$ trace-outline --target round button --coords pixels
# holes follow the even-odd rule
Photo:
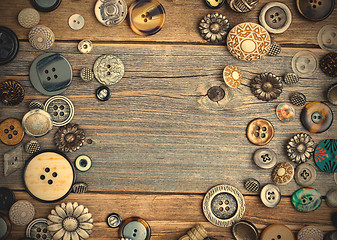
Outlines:
[[[57,131],[54,136],[54,142],[60,151],[65,152],[74,152],[82,147],[86,137],[83,129],[80,128],[78,124],[70,123],[67,124],[67,125],[59,127]]]
[[[231,9],[237,12],[243,13],[248,12],[254,9],[257,4],[260,1],[256,0],[227,0],[227,2]]]
[[[79,14],[73,14],[73,15],[69,17],[68,22],[69,27],[74,30],[79,30],[83,28],[85,23],[84,17]]]
[[[311,185],[315,182],[317,175],[315,168],[310,164],[306,163],[301,163],[303,164],[298,165],[295,170],[295,175],[294,175],[296,183],[302,186],[307,187]]]
[[[39,12],[32,8],[26,8],[22,10],[21,10],[18,16],[18,21],[21,26],[25,28],[31,28],[37,25],[40,21],[40,17]]]
[[[320,61],[320,67],[321,69],[327,76],[332,77],[337,77],[337,53],[333,52],[334,53],[328,53],[327,55],[323,56],[321,60]]]
[[[217,9],[221,7],[225,2],[225,0],[205,0],[206,5],[211,8],[213,9]]]
[[[85,155],[81,155],[77,157],[75,161],[75,165],[76,169],[82,172],[86,172],[87,171],[91,168],[92,164],[91,158]]]
[[[12,80],[7,80],[0,83],[0,101],[4,104],[10,106],[12,106],[17,105],[23,101],[25,93],[24,89],[20,83],[16,81]]]
[[[333,189],[331,189],[327,192],[326,197],[326,201],[328,206],[334,208],[336,208],[337,206],[337,189],[335,188]]]
[[[275,42],[271,42],[271,45],[269,50],[267,54],[269,56],[276,56],[280,54],[281,50],[282,50],[280,45],[279,44]]]
[[[284,185],[288,183],[293,179],[294,173],[294,168],[290,163],[286,162],[284,162],[277,164],[277,165],[273,170],[272,174],[272,178],[275,183],[279,185]]]
[[[337,167],[336,163],[337,155],[337,140],[335,139],[326,139],[318,144],[315,149],[314,155],[314,159],[316,164],[318,168],[325,172],[330,173],[332,173],[337,172]]]
[[[31,2],[35,9],[36,9],[41,12],[50,12],[58,8],[62,0],[31,0]]]
[[[12,222],[17,225],[26,225],[31,221],[33,220],[35,213],[35,209],[33,205],[28,201],[24,200],[22,200],[15,202],[11,207],[9,213],[9,217]]]
[[[298,232],[297,239],[300,240],[323,240],[323,231],[318,228],[314,226],[308,226],[303,228]]]
[[[332,124],[333,120],[333,115],[332,111],[329,106],[322,102],[311,102],[306,105],[303,109],[301,114],[301,118],[300,118],[303,126],[310,132],[315,133],[320,133],[325,131],[329,129]]]
[[[98,21],[104,25],[109,27],[118,25],[124,21],[127,15],[127,5],[125,1],[123,0],[118,1],[112,0],[97,0],[96,4],[95,5],[95,15]]]
[[[295,240],[295,237],[291,230],[286,226],[281,224],[273,224],[264,229],[262,233],[261,232],[260,240],[276,240],[280,239],[291,240]]]
[[[122,219],[120,215],[116,213],[113,213],[109,214],[109,215],[106,220],[109,227],[114,228],[115,228],[119,227],[122,222]]]
[[[80,41],[78,45],[78,50],[82,53],[84,54],[89,53],[92,51],[93,47],[93,45],[91,41],[86,39],[85,39],[81,41]]]
[[[49,151],[45,151],[31,157],[28,161],[24,170],[24,181],[25,187],[28,193],[34,198],[40,201],[45,202],[56,202],[61,200],[67,196],[71,191],[72,186],[75,180],[75,172],[73,167],[71,163],[66,156],[60,153],[53,152]]]
[[[42,109],[43,111],[44,107],[43,103],[39,102],[41,101],[36,100],[32,100],[29,104],[29,109],[31,110],[38,109]]]
[[[319,45],[323,50],[333,52],[337,50],[337,26],[335,25],[324,25],[320,30],[317,36],[317,40]]]
[[[24,136],[24,133],[23,128],[19,120],[18,120],[14,118],[8,118],[6,119],[0,123],[0,139],[4,144],[12,146],[15,145],[19,144],[22,140]]]
[[[250,85],[251,92],[252,92],[254,96],[261,100],[266,101],[270,101],[279,97],[282,92],[283,86],[282,81],[281,83],[281,78],[270,72],[269,73],[265,72],[258,75],[253,79],[251,80]]]
[[[245,211],[245,202],[243,196],[240,191],[236,188],[232,186],[228,185],[219,185],[210,189],[206,194],[203,201],[203,212],[208,221],[217,226],[224,227],[228,227],[239,221],[242,217]]]
[[[268,120],[260,118],[259,118],[252,120],[248,125],[246,133],[247,135],[248,140],[252,143],[256,145],[260,145],[260,146],[268,144],[270,142],[274,135],[274,128],[272,124]]]
[[[25,147],[25,151],[28,153],[33,154],[39,152],[41,148],[39,142],[34,140],[29,141],[28,143],[26,143]]]
[[[151,236],[151,232],[150,225],[144,219],[137,217],[130,217],[132,218],[125,219],[122,223],[119,229],[119,237],[125,238],[129,238],[133,240],[149,240]]]
[[[294,120],[295,114],[295,109],[290,105],[286,103],[280,103],[276,108],[276,114],[279,120],[283,122],[289,122],[293,120]]]
[[[276,185],[272,184],[267,184],[261,189],[260,196],[262,203],[267,207],[271,208],[275,207],[279,204],[281,197],[281,193],[279,189]]]
[[[128,18],[131,29],[137,34],[142,35],[152,35],[158,33],[163,27],[165,23],[166,17],[165,10],[161,3],[156,0],[140,0],[133,2],[130,6],[128,10]]]
[[[12,227],[10,221],[7,216],[6,216],[1,213],[0,214],[0,239],[6,240],[9,236],[11,232]]]
[[[19,42],[17,37],[15,33],[10,29],[6,27],[0,26],[0,65],[3,65],[12,61],[16,56],[19,49]]]
[[[314,151],[314,147],[315,143],[309,135],[305,133],[299,133],[295,135],[289,140],[289,141],[287,145],[287,154],[290,160],[294,162],[299,163],[308,161],[311,157]]]
[[[230,26],[229,21],[224,15],[217,13],[210,13],[212,14],[208,14],[202,19],[201,20],[199,24],[199,30],[201,37],[210,42],[214,42],[215,43],[219,42],[223,42],[226,38]]]
[[[243,221],[238,222],[232,226],[232,232],[236,240],[258,240],[258,231],[257,229],[251,222],[242,220]]]
[[[103,55],[96,60],[94,64],[94,69],[93,69],[95,77],[97,81],[104,85],[110,85],[115,84],[121,80],[124,74],[124,65],[122,61],[117,57],[112,55]]]
[[[328,91],[327,97],[330,103],[334,105],[337,105],[337,84],[335,84],[331,86]]]
[[[277,34],[285,32],[289,27],[292,21],[292,15],[290,10],[285,4],[278,2],[268,2],[262,9],[259,16],[259,20],[262,25],[265,29],[271,33]]]
[[[300,51],[295,54],[292,59],[292,68],[295,73],[301,77],[308,77],[315,73],[318,67],[318,60],[316,56],[312,52],[308,50],[303,50],[305,51]]]
[[[48,219],[42,218],[39,218],[35,219],[31,222],[29,224],[26,229],[26,237],[39,240],[51,240],[52,238],[51,234],[50,233],[47,228],[48,227],[47,220]]]
[[[266,148],[260,148],[254,152],[253,159],[256,165],[262,168],[267,169],[271,168],[275,166],[277,162],[276,154],[272,149]]]
[[[303,188],[298,190],[292,195],[292,198],[291,200],[293,205],[296,210],[304,212],[310,212],[315,210],[319,208],[322,202],[322,197],[320,193],[316,190],[312,188]]]
[[[244,185],[246,189],[250,192],[259,192],[260,190],[260,185],[259,181],[253,178],[248,178],[250,179],[245,180]]]
[[[89,68],[85,68],[87,67],[83,68],[82,67],[80,74],[81,79],[86,82],[92,81],[94,79],[94,75],[93,71]]]
[[[7,188],[3,187],[1,187],[0,190],[0,210],[9,210],[11,206],[15,203],[15,196],[13,191]]]
[[[297,74],[293,73],[287,73],[284,78],[284,82],[287,84],[291,85],[297,83],[299,80],[299,76],[298,78]]]
[[[55,38],[54,34],[51,29],[45,26],[39,25],[30,30],[28,37],[29,41],[34,48],[38,50],[46,50],[50,48],[53,44],[55,40]]]
[[[23,128],[26,133],[27,134],[34,137],[41,137],[45,135],[51,131],[53,126],[53,123],[50,114],[43,110],[39,109],[34,109],[25,114],[22,120],[22,124]]]
[[[102,101],[106,101],[110,98],[111,94],[111,90],[106,86],[100,86],[100,87],[96,89],[96,96],[98,100]]]
[[[73,119],[74,113],[74,108],[73,104],[68,98],[64,96],[58,95],[59,96],[54,96],[50,98],[45,102],[44,106],[44,110],[50,114],[52,121],[54,126],[63,126],[67,124]]]
[[[242,76],[241,72],[238,67],[231,65],[229,65],[225,67],[223,73],[223,78],[225,82],[227,85],[228,86],[232,88],[236,88],[240,86],[242,81]]]
[[[306,96],[302,93],[298,92],[294,92],[296,93],[291,94],[290,99],[291,103],[296,106],[301,106],[305,105],[306,101]]]
[[[321,21],[327,18],[332,12],[334,8],[335,2],[334,0],[296,0],[297,8],[299,12],[300,12],[302,16],[312,21]]]

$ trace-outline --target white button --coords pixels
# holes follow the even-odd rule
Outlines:
[[[83,17],[82,16],[78,14],[75,14],[71,16],[68,21],[69,27],[74,30],[79,30],[83,28],[85,22]]]
[[[272,207],[276,207],[279,203],[281,198],[281,194],[279,189],[276,185],[270,184],[266,184],[262,189],[260,195],[261,200],[265,206],[272,208]]]

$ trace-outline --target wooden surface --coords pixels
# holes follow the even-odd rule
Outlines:
[[[82,195],[72,193],[63,201],[76,201],[89,207],[95,220],[95,229],[91,239],[117,239],[117,231],[106,226],[105,219],[109,212],[118,212],[123,217],[140,216],[148,220],[153,230],[153,239],[177,239],[196,223],[202,223],[213,237],[220,239],[232,239],[230,229],[216,227],[207,222],[201,211],[202,198],[206,191],[213,186],[222,183],[233,185],[243,192],[247,206],[244,218],[254,223],[260,230],[272,223],[284,223],[296,232],[306,225],[315,225],[326,231],[334,230],[329,217],[335,210],[327,207],[325,201],[316,212],[305,214],[295,211],[290,202],[290,195],[299,188],[295,181],[280,187],[283,197],[279,206],[270,210],[261,203],[258,195],[248,193],[243,186],[243,180],[249,177],[257,178],[263,185],[271,182],[271,170],[260,169],[252,162],[252,155],[258,147],[248,142],[245,131],[247,125],[253,118],[262,117],[271,121],[275,129],[275,138],[267,145],[277,153],[278,161],[288,161],[285,150],[288,139],[298,132],[307,132],[302,126],[299,119],[300,107],[295,107],[297,116],[293,122],[281,123],[275,115],[275,107],[278,103],[287,102],[291,93],[297,91],[303,92],[309,101],[326,101],[326,89],[337,80],[324,75],[320,70],[308,78],[302,78],[298,84],[291,86],[285,85],[280,98],[268,103],[260,101],[252,95],[248,86],[251,79],[257,74],[270,71],[281,77],[291,71],[291,59],[296,52],[310,49],[319,58],[327,53],[318,47],[317,34],[322,26],[337,23],[336,8],[328,19],[317,23],[306,20],[300,16],[293,1],[282,1],[289,6],[293,15],[293,22],[286,32],[278,35],[272,34],[272,39],[281,44],[283,52],[277,57],[266,57],[260,61],[249,63],[239,61],[231,56],[223,44],[209,44],[199,36],[197,27],[201,18],[209,12],[219,12],[227,16],[232,26],[245,21],[258,22],[259,11],[268,0],[261,1],[255,10],[247,14],[235,13],[225,6],[217,10],[208,9],[201,0],[179,0],[161,1],[167,13],[167,20],[163,30],[154,36],[146,37],[138,36],[131,31],[126,21],[114,28],[103,27],[96,19],[93,12],[94,0],[64,0],[55,12],[41,14],[40,24],[50,27],[55,32],[56,42],[47,52],[58,52],[65,56],[72,65],[74,75],[72,84],[63,94],[73,102],[75,107],[75,116],[72,122],[77,123],[85,130],[87,138],[93,139],[94,144],[85,144],[78,152],[67,154],[72,161],[80,154],[86,154],[93,159],[93,168],[85,173],[77,172],[77,180],[88,182],[90,192]],[[28,110],[28,103],[35,98],[43,102],[49,97],[40,95],[32,86],[29,80],[29,70],[31,62],[42,53],[32,48],[27,40],[28,29],[21,28],[17,22],[17,15],[22,8],[31,6],[28,0],[0,1],[0,24],[12,28],[20,40],[20,50],[15,60],[8,64],[0,67],[0,80],[11,79],[19,81],[26,90],[25,100],[19,105],[14,107],[0,106],[0,121],[11,116],[21,119]],[[125,75],[118,84],[111,86],[112,96],[108,102],[99,102],[93,92],[100,84],[96,82],[85,83],[79,79],[79,70],[84,67],[92,67],[95,60],[102,54],[114,54],[122,60],[125,66]],[[243,85],[233,92],[234,98],[222,109],[210,109],[201,104],[205,94],[204,89],[211,81],[221,81],[223,68],[232,63],[243,71]],[[33,202],[38,217],[46,217],[48,212],[57,204],[38,203],[23,191],[22,171],[18,171],[7,177],[0,176],[0,186],[6,186],[16,190],[17,199],[27,199]],[[335,185],[332,174],[325,173],[317,169],[318,176],[314,186],[323,195]],[[79,31],[71,30],[67,24],[69,16],[79,12],[85,19],[85,27]],[[90,54],[84,55],[78,52],[77,43],[84,38],[92,40],[95,47]],[[320,134],[310,134],[316,143],[328,138],[336,138],[337,126],[335,122],[327,132]],[[43,149],[55,149],[52,138],[57,129],[55,126],[51,133],[39,139]],[[23,236],[25,228],[14,226],[12,240]],[[13,148],[0,143],[0,157]],[[33,138],[25,136],[24,144]],[[328,105],[336,113],[336,106]],[[4,165],[0,160],[0,171]]]

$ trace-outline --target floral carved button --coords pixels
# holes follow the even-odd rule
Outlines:
[[[224,80],[227,85],[228,86],[232,88],[236,88],[240,86],[241,85],[242,77],[241,71],[240,71],[238,67],[231,65],[229,65],[224,68],[223,75]]]
[[[270,142],[274,135],[274,128],[270,121],[261,118],[257,118],[257,119],[252,120],[248,125],[246,133],[247,135],[248,140],[252,143],[260,146],[268,144]]]
[[[122,61],[117,57],[112,55],[102,55],[95,61],[94,65],[94,69],[93,69],[95,77],[97,81],[104,85],[111,85],[116,83],[120,81],[122,78],[124,74],[124,65]]]
[[[301,163],[303,164],[298,165],[295,170],[295,175],[294,175],[296,183],[302,186],[307,187],[311,185],[315,182],[317,175],[315,168],[310,164],[306,163]]]
[[[296,0],[297,8],[299,12],[300,12],[302,16],[312,21],[321,21],[327,18],[332,12],[334,8],[335,2],[334,0]]]
[[[276,240],[281,239],[288,240],[295,240],[295,237],[291,230],[286,226],[281,224],[273,224],[264,229],[262,233],[261,232],[260,240]]]
[[[311,137],[308,134],[304,133],[299,133],[295,135],[289,140],[287,147],[287,154],[290,160],[297,163],[305,162],[309,160],[312,156],[314,151],[314,144],[315,144]]]
[[[312,188],[304,188],[297,190],[292,196],[292,200],[291,200],[293,205],[296,210],[304,212],[308,212],[313,211],[319,208],[322,202],[322,197],[320,193],[316,190]]]
[[[323,171],[328,173],[332,173],[337,172],[337,140],[335,139],[326,139],[318,144],[316,147],[314,154],[314,159],[317,166],[318,167]]]
[[[24,136],[24,131],[20,121],[14,118],[8,118],[6,119],[0,123],[0,139],[4,144],[13,146],[19,144],[22,140]]]
[[[262,168],[267,169],[274,167],[276,164],[277,163],[276,154],[272,149],[266,148],[260,148],[254,152],[253,159],[256,165]]]
[[[294,173],[294,168],[290,163],[286,162],[282,162],[278,164],[277,164],[272,173],[272,178],[275,183],[279,185],[284,185],[288,183],[293,179]]]
[[[141,218],[137,217],[130,217],[132,218],[128,218],[123,221],[119,228],[119,237],[124,238],[129,238],[135,240],[149,240],[151,236],[151,230],[150,226],[147,221]]]
[[[225,0],[205,0],[206,5],[211,8],[214,9],[220,8],[225,2]]]
[[[131,29],[137,34],[142,35],[152,35],[158,33],[163,27],[165,23],[166,17],[165,10],[163,6],[159,1],[155,0],[140,0],[133,2],[130,6],[128,10],[128,18]]]
[[[271,208],[276,207],[279,203],[281,198],[281,194],[280,190],[276,185],[272,184],[266,184],[262,189],[260,193],[260,198],[263,204],[267,207]]]
[[[258,75],[253,79],[251,80],[250,87],[252,93],[259,99],[265,101],[270,101],[279,97],[282,92],[283,86],[282,81],[281,83],[281,78],[270,72],[268,73],[262,73]]]
[[[224,15],[217,13],[210,13],[212,14],[208,14],[200,21],[199,26],[200,35],[206,40],[210,42],[220,42],[224,41],[226,37],[229,30],[229,25],[230,27],[229,21]]]
[[[321,102],[315,101],[317,102],[312,102],[307,104],[303,109],[301,114],[301,118],[300,118],[303,126],[309,131],[313,133],[320,133],[325,131],[329,129],[332,124],[333,120],[333,115],[332,111],[328,105],[322,102]]]
[[[286,103],[280,103],[276,108],[276,114],[279,120],[283,122],[289,122],[293,120],[294,120],[295,114],[295,109],[290,105]]]
[[[68,98],[64,96],[58,95],[59,96],[54,96],[48,99],[45,103],[44,107],[45,111],[49,113],[52,119],[54,127],[55,126],[63,126],[67,124],[73,119],[74,113],[74,108],[73,104]]]
[[[16,81],[12,80],[7,80],[0,83],[0,101],[6,105],[13,106],[13,105],[17,105],[23,101],[25,93],[24,89],[20,83]]]

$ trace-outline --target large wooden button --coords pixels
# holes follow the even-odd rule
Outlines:
[[[45,202],[55,202],[60,200],[66,197],[71,191],[72,185],[75,180],[75,173],[74,169],[72,165],[65,155],[61,155],[60,153],[46,151],[39,154],[29,159],[24,172],[24,182],[27,192],[34,198],[40,201]]]
[[[314,211],[320,207],[322,202],[322,197],[320,193],[315,189],[311,188],[304,188],[297,190],[292,196],[292,197],[291,201],[295,209],[302,212],[309,212]]]
[[[258,118],[251,121],[248,125],[247,130],[246,132],[248,140],[252,143],[256,145],[265,145],[269,143],[273,137],[274,135],[274,128],[272,124],[268,120],[260,118]]]
[[[323,171],[328,173],[332,173],[337,172],[337,161],[336,163],[337,155],[337,140],[335,139],[326,139],[318,144],[315,149],[314,155],[314,159],[317,166],[317,167]]]
[[[281,224],[273,224],[264,229],[264,230],[261,235],[260,240],[275,240],[279,239],[290,240],[295,240],[295,237],[291,230],[286,226]]]
[[[334,0],[297,0],[296,2],[298,11],[302,14],[302,16],[312,21],[321,21],[327,18],[332,12],[334,8],[335,2]]]
[[[294,173],[294,168],[290,163],[286,162],[281,162],[275,167],[272,173],[272,178],[275,183],[280,185],[284,185],[288,183],[293,179]]]
[[[1,122],[0,127],[0,139],[4,144],[9,145],[15,145],[21,142],[24,136],[24,131],[20,121],[14,118],[8,118]]]
[[[325,131],[329,129],[332,124],[333,120],[333,115],[332,111],[328,105],[322,102],[315,101],[317,102],[312,102],[307,104],[303,109],[301,115],[301,121],[303,126],[309,131],[313,133],[320,133]]]

